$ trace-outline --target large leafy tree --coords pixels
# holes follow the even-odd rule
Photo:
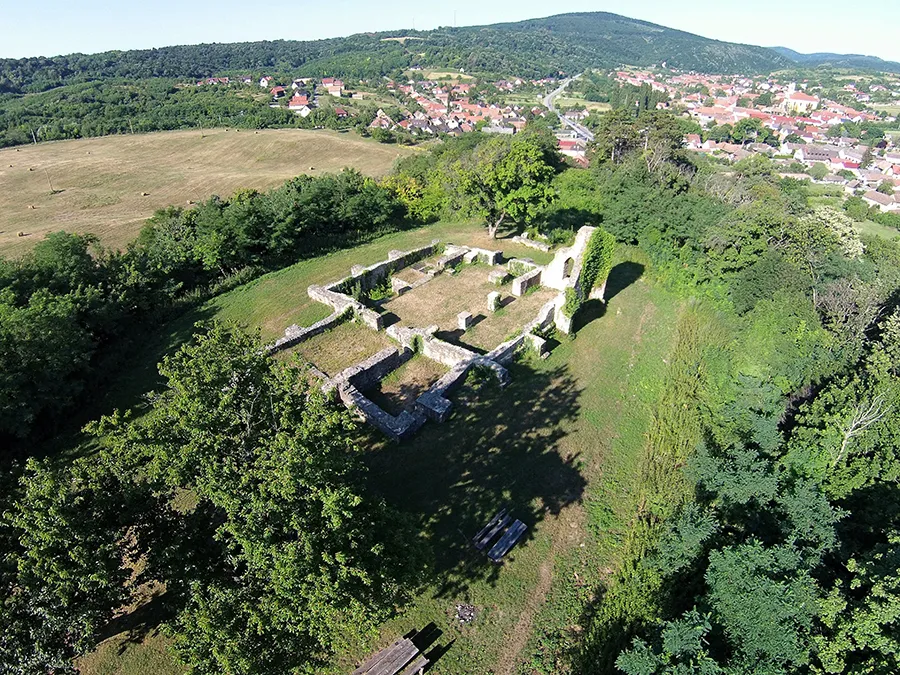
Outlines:
[[[217,323],[160,365],[169,386],[140,423],[109,418],[102,427],[110,450],[141,465],[143,474],[162,494],[192,493],[199,503],[185,518],[184,536],[170,543],[164,575],[180,611],[170,627],[182,657],[198,673],[271,673],[308,672],[335,647],[362,635],[403,598],[418,556],[415,536],[403,537],[395,516],[360,492],[350,416],[307,382],[301,368],[283,365],[266,356],[257,337]]]
[[[553,200],[554,192],[550,183],[556,171],[548,160],[546,150],[537,135],[524,135],[511,138],[499,137],[488,140],[477,147],[473,153],[456,164],[455,171],[461,193],[470,203],[473,210],[485,220],[490,236],[495,237],[500,226],[507,220],[522,225],[530,222]]]
[[[105,624],[112,618],[114,611],[129,601],[135,583],[141,576],[133,577],[133,562],[148,553],[147,544],[160,532],[166,510],[140,482],[122,481],[115,468],[92,456],[60,471],[49,464],[30,460],[16,488],[8,484],[13,502],[0,519],[0,672],[27,675],[69,672],[72,657],[94,647]]]

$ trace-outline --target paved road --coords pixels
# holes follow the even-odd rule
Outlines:
[[[581,75],[579,75],[563,80],[560,86],[545,97],[543,103],[549,110],[556,113],[563,124],[573,129],[579,138],[586,141],[594,141],[594,134],[584,126],[566,118],[554,107],[554,101],[565,89],[572,80],[580,79]]]

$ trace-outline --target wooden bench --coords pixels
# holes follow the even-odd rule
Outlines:
[[[417,658],[406,666],[398,675],[417,675],[421,674],[429,663],[428,659],[423,655],[420,654]]]
[[[487,556],[495,563],[499,562],[517,542],[527,528],[524,523],[519,520],[515,520],[509,528],[490,550]]]
[[[493,517],[482,530],[478,532],[472,540],[477,550],[483,550],[494,537],[509,521],[510,517],[507,513],[507,509],[504,508]]]

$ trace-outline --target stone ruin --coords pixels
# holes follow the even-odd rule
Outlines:
[[[548,354],[547,341],[538,334],[553,326],[565,334],[571,331],[573,321],[562,312],[566,288],[576,287],[588,241],[595,228],[583,227],[578,232],[573,245],[559,250],[548,265],[541,266],[528,259],[511,259],[502,268],[503,252],[447,244],[425,277],[411,284],[391,276],[397,272],[435,255],[440,247],[440,241],[409,251],[390,250],[387,259],[370,266],[353,266],[350,275],[325,286],[311,285],[307,290],[309,297],[332,308],[332,313],[324,319],[306,327],[292,325],[267,349],[272,353],[290,348],[334,327],[351,316],[371,330],[383,331],[399,345],[385,349],[329,378],[312,365],[310,372],[322,380],[323,391],[335,393],[345,405],[393,440],[399,441],[415,433],[427,421],[443,422],[451,415],[453,405],[447,395],[463,381],[471,368],[482,368],[494,375],[502,388],[511,381],[506,366],[520,349],[529,348],[542,357]],[[465,347],[436,338],[437,326],[407,327],[396,324],[385,329],[383,316],[354,297],[383,285],[390,278],[392,292],[399,294],[410,292],[447,268],[478,260],[490,266],[489,280],[499,286],[512,276],[512,295],[520,297],[536,286],[559,290],[559,294],[541,307],[536,317],[511,339],[499,345],[486,354],[479,354]],[[445,365],[450,369],[415,400],[414,410],[392,415],[366,397],[365,392],[412,358],[416,353]],[[490,293],[487,301],[490,312],[499,309],[499,293]],[[471,326],[472,316],[465,312],[457,317],[460,328]]]

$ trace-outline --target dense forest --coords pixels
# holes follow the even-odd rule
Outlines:
[[[180,85],[173,79],[148,79],[136,83],[124,80],[101,81],[70,85],[28,96],[0,98],[0,147],[5,147],[47,141],[184,129],[227,127],[246,129],[323,127],[332,129],[365,128],[375,116],[377,106],[364,102],[354,102],[354,115],[340,118],[335,114],[333,105],[323,104],[306,117],[299,116],[284,106],[272,107],[267,93],[262,94],[242,85],[225,85],[198,87]]]
[[[86,426],[95,441],[92,454],[67,462],[53,461],[52,437],[80,420],[76,414],[103,383],[96,375],[129,349],[130,335],[144,322],[165,322],[183,308],[261,273],[402,227],[423,227],[440,217],[474,216],[493,229],[525,230],[565,242],[581,224],[600,225],[623,245],[639,249],[649,262],[648,279],[681,298],[682,309],[665,364],[665,381],[635,474],[628,517],[617,520],[601,506],[622,484],[605,481],[592,496],[591,525],[614,534],[622,549],[619,566],[587,593],[563,625],[536,626],[542,647],[532,665],[546,673],[893,673],[899,670],[900,514],[897,408],[900,403],[900,243],[858,235],[847,212],[811,204],[808,183],[779,177],[768,159],[752,157],[724,170],[683,150],[681,123],[667,112],[625,110],[611,112],[597,122],[592,169],[568,168],[556,153],[553,137],[540,127],[509,138],[469,134],[400,161],[393,175],[378,183],[352,172],[318,178],[300,177],[266,193],[246,192],[156,214],[127,252],[105,251],[89,236],[54,234],[23,258],[0,262],[0,429],[4,446],[0,518],[0,668],[12,673],[68,672],[73,656],[91,650],[117,608],[131,601],[133,560],[143,560],[138,579],[166,583],[167,629],[181,658],[197,673],[312,673],[330,654],[392,612],[428,570],[429,553],[388,505],[366,492],[359,478],[360,439],[348,414],[303,384],[298,365],[267,358],[256,334],[213,323],[159,365],[167,386],[149,397],[139,419],[120,412]]]

